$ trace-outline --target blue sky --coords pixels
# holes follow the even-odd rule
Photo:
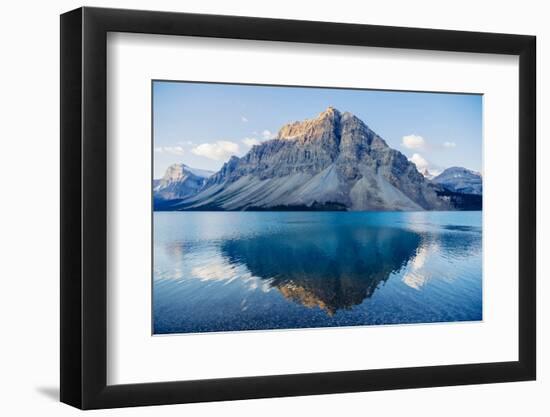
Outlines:
[[[255,144],[274,137],[281,126],[289,122],[315,117],[329,106],[355,114],[386,141],[388,145],[402,152],[420,168],[426,167],[433,173],[451,166],[461,166],[481,172],[482,148],[482,95],[399,92],[385,91],[217,84],[155,81],[153,85],[154,125],[154,176],[159,179],[171,163],[182,162],[194,168],[218,170],[232,154],[242,156]]]

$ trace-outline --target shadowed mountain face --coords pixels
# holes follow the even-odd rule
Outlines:
[[[440,198],[424,177],[404,155],[388,146],[385,141],[353,114],[329,108],[314,119],[291,123],[282,127],[276,138],[255,146],[242,158],[233,157],[215,174],[207,179],[197,194],[186,197],[171,208],[178,210],[281,210],[285,209],[334,210],[446,210],[452,208],[447,199]]]
[[[221,253],[232,264],[245,264],[251,274],[269,282],[270,287],[276,287],[284,297],[308,307],[318,307],[324,310],[330,315],[341,309],[347,309],[362,303],[364,299],[372,296],[377,288],[387,280],[392,272],[397,272],[416,254],[421,241],[419,234],[401,229],[389,228],[355,228],[350,225],[335,232],[331,227],[322,227],[305,235],[297,231],[295,236],[287,234],[265,234],[245,239],[225,241],[221,246]]]

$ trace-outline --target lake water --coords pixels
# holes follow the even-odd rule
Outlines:
[[[468,321],[482,320],[482,212],[155,212],[154,220],[153,330],[155,334],[303,328],[342,326]]]

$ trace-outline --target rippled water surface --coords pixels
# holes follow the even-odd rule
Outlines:
[[[247,330],[462,321],[482,320],[482,253],[481,212],[155,212],[154,221],[153,329],[155,334]]]

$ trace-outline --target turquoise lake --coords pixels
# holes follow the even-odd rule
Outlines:
[[[456,212],[154,212],[153,275],[153,334],[159,334],[279,329],[469,321],[482,321],[482,212]]]

